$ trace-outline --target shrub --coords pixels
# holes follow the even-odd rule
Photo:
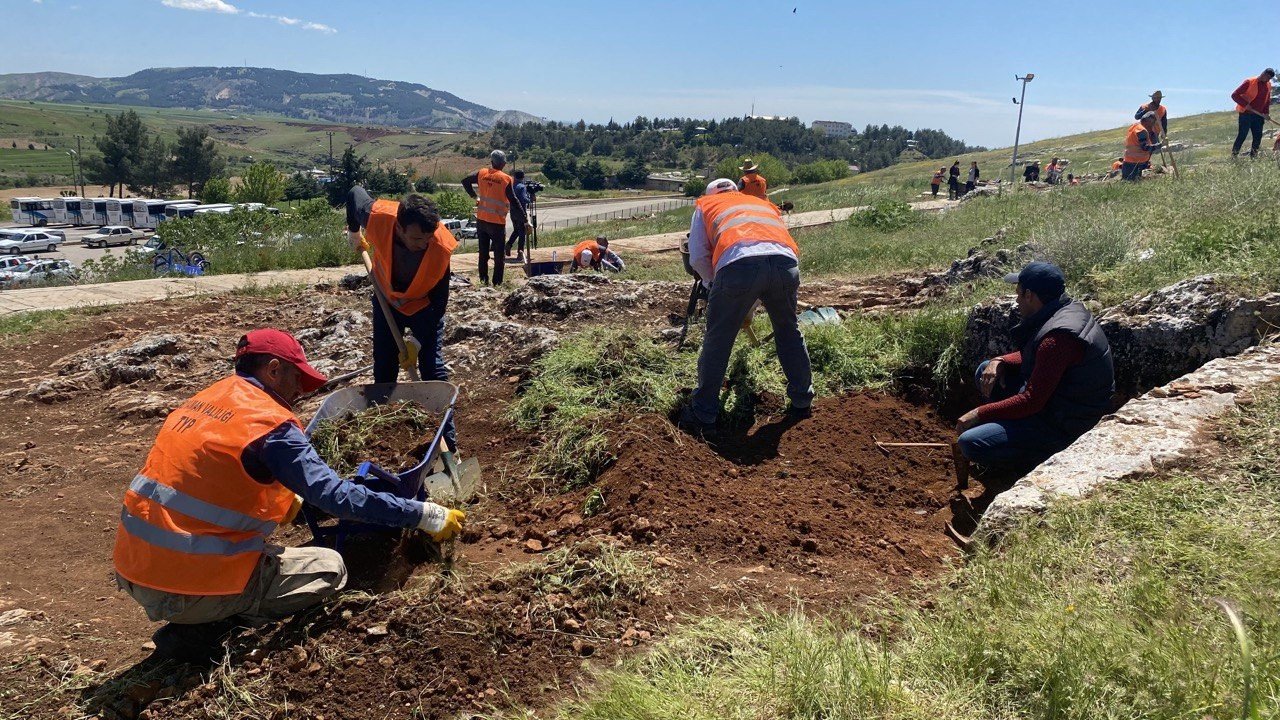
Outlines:
[[[466,194],[452,190],[443,190],[436,193],[433,198],[442,218],[468,218],[472,215],[474,203]]]
[[[896,200],[886,200],[878,200],[870,206],[853,214],[850,219],[853,224],[862,227],[872,228],[884,232],[899,230],[913,224],[918,221],[918,216],[908,203]]]
[[[704,178],[692,176],[685,182],[683,190],[684,195],[688,197],[698,197],[702,195],[708,181]]]
[[[794,182],[805,184],[819,183],[832,181],[849,176],[849,168],[847,163],[839,160],[827,160],[814,162],[798,166],[794,171]]]
[[[221,203],[227,203],[231,201],[232,197],[232,193],[229,180],[223,177],[214,177],[205,182],[201,188],[199,194],[199,198],[201,202],[206,204]]]

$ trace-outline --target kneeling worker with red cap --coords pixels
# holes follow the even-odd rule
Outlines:
[[[240,338],[235,355],[235,373],[199,392],[166,418],[143,467],[128,486],[116,536],[114,562],[119,586],[141,604],[152,620],[206,629],[231,618],[256,621],[282,618],[319,602],[345,587],[347,570],[338,552],[322,547],[286,548],[266,542],[277,525],[292,519],[303,501],[337,517],[393,527],[422,529],[439,542],[459,534],[465,515],[462,511],[377,492],[339,477],[315,452],[291,406],[302,394],[318,389],[327,379],[308,364],[302,347],[288,332],[259,328]]]

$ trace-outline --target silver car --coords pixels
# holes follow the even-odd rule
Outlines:
[[[0,230],[0,253],[15,255],[24,252],[53,252],[57,250],[57,246],[65,241],[65,235],[62,231],[42,229],[34,230],[10,230]]]

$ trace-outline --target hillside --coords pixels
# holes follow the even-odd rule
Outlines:
[[[143,107],[205,109],[255,113],[269,113],[297,119],[455,130],[489,130],[497,121],[521,122],[539,119],[515,110],[499,111],[420,84],[376,79],[347,74],[322,75],[264,68],[188,67],[146,69],[125,77],[99,78],[53,72],[0,75],[0,97],[9,99],[139,106]]]

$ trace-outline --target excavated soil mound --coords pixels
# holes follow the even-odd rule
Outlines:
[[[737,577],[754,571],[784,599],[794,590],[811,603],[834,602],[873,588],[905,586],[908,579],[930,573],[956,552],[943,533],[954,494],[954,472],[948,450],[906,449],[888,454],[876,448],[873,438],[888,441],[938,441],[950,439],[954,429],[931,411],[887,395],[861,394],[818,401],[812,418],[797,421],[774,418],[710,447],[675,431],[665,420],[652,416],[636,418],[617,429],[618,459],[592,487],[549,498],[536,494],[515,498],[508,513],[490,513],[474,532],[481,534],[476,551],[537,553],[580,538],[607,535],[636,546],[651,546],[666,556],[693,561],[692,575]]]

